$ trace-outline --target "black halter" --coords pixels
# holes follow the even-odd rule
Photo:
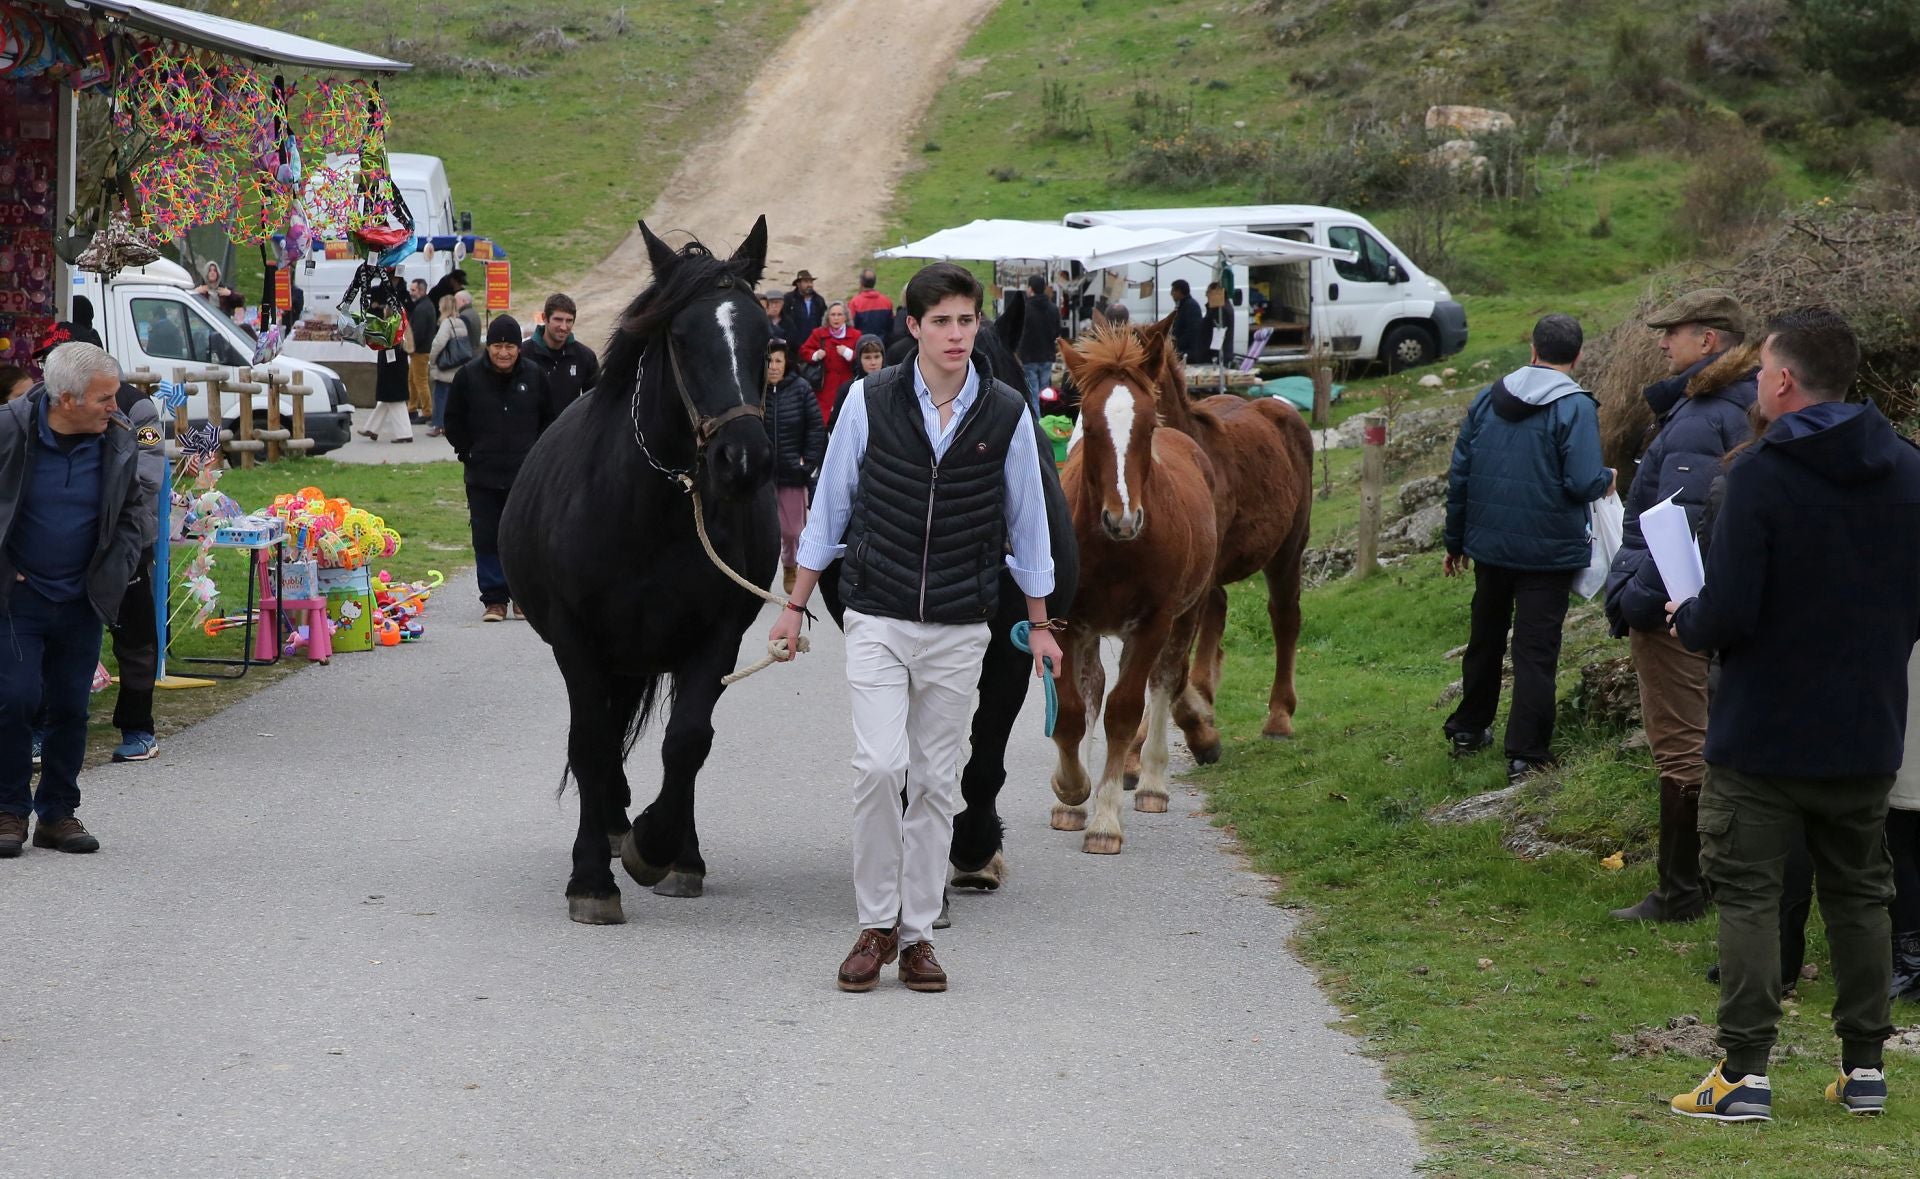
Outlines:
[[[695,456],[693,467],[686,469],[668,468],[655,457],[648,446],[639,422],[640,403],[646,368],[646,356],[652,345],[642,354],[636,377],[635,391],[630,404],[636,443],[651,466],[690,494],[694,491],[693,474],[700,469],[706,447],[719,430],[734,420],[744,417],[763,418],[762,405],[743,403],[712,416],[702,414],[691,398],[688,385],[678,360],[677,350],[670,329],[667,334],[667,351],[670,373],[694,436]],[[726,275],[716,282],[717,289],[731,289],[737,280]]]

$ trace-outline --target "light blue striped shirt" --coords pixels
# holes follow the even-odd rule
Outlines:
[[[863,378],[848,388],[828,445],[807,522],[798,544],[797,561],[808,569],[821,571],[845,553],[844,539],[869,435]],[[1035,436],[1023,399],[1022,424],[1014,430],[1003,473],[1006,526],[1012,551],[1005,561],[1017,584],[1028,597],[1043,598],[1054,589],[1054,568]],[[925,428],[937,461],[943,458],[954,436],[980,391],[979,373],[971,366],[945,429],[915,359],[910,366]]]

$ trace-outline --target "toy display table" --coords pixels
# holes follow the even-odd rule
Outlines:
[[[288,606],[269,585],[265,576],[270,554],[274,571],[274,586],[278,583],[284,555],[285,535],[274,535],[263,538],[241,541],[214,541],[212,547],[249,552],[253,566],[247,585],[240,657],[194,656],[177,657],[178,662],[237,669],[223,672],[207,671],[205,675],[218,679],[240,679],[253,667],[276,664],[281,656],[278,619]]]

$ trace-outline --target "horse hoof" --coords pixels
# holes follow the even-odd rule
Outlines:
[[[1139,774],[1136,772],[1126,772],[1123,776],[1123,790],[1128,791],[1132,791],[1137,788],[1139,780]]]
[[[661,882],[669,874],[670,866],[664,865],[656,867],[643,860],[639,853],[631,830],[622,837],[619,854],[620,861],[630,877],[642,886],[651,887]]]
[[[1005,881],[1007,869],[1004,853],[997,852],[986,865],[974,870],[963,872],[956,871],[951,882],[953,887],[974,889],[986,891],[997,891]]]
[[[652,890],[657,896],[678,898],[700,898],[704,892],[704,874],[676,871],[669,872]]]
[[[1290,723],[1280,724],[1270,722],[1263,729],[1262,735],[1263,739],[1271,741],[1283,741],[1292,740],[1293,734]]]
[[[1122,848],[1123,836],[1116,834],[1106,834],[1088,833],[1083,842],[1083,852],[1090,854],[1105,855],[1119,854]]]
[[[1134,809],[1139,812],[1146,813],[1167,813],[1169,800],[1167,795],[1147,792],[1141,792],[1136,794],[1134,801]]]
[[[1087,820],[1084,812],[1065,806],[1056,806],[1051,813],[1050,822],[1052,829],[1060,831],[1079,831],[1085,829]]]
[[[616,894],[608,897],[568,896],[570,920],[579,923],[593,925],[610,925],[625,924],[625,918],[620,896]]]

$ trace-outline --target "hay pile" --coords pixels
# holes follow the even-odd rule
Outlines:
[[[1600,402],[1603,449],[1608,463],[1628,472],[1651,416],[1639,391],[1668,372],[1644,319],[1677,295],[1701,287],[1726,287],[1740,297],[1757,327],[1768,315],[1797,306],[1822,303],[1844,313],[1860,336],[1864,361],[1855,394],[1871,398],[1897,423],[1910,430],[1920,418],[1920,211],[1885,211],[1828,205],[1809,208],[1789,216],[1776,232],[1729,265],[1688,264],[1658,275],[1624,322],[1588,345],[1577,375]]]

